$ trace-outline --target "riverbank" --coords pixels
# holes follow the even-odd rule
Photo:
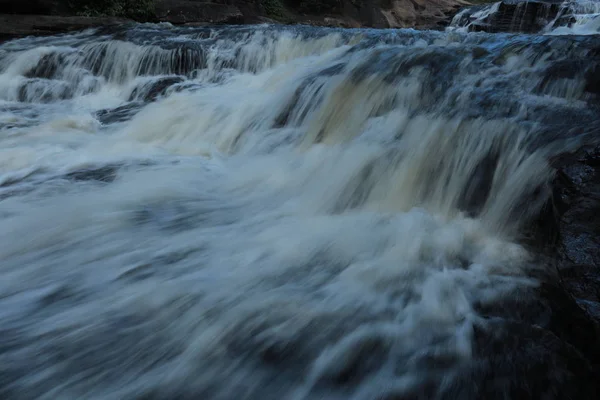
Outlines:
[[[32,15],[20,15],[0,14],[0,41],[9,40],[15,38],[27,36],[39,36],[50,35],[86,29],[101,26],[118,25],[132,22],[133,21],[121,18],[107,17],[56,16]]]
[[[130,22],[166,22],[177,25],[230,24],[274,23],[340,27],[406,28],[427,29],[439,29],[445,27],[460,8],[470,3],[462,0],[383,0],[298,1],[266,0],[245,1],[231,0],[202,1],[188,0],[155,0],[148,10],[132,12],[124,8],[114,9],[104,12],[93,9],[83,8],[84,11],[74,11],[58,0],[39,0],[23,8],[20,2],[12,0],[0,0],[0,40],[32,35],[47,35],[109,25],[122,24]]]

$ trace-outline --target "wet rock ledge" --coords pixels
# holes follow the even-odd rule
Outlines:
[[[600,321],[600,145],[583,146],[575,153],[568,154],[555,161],[557,173],[553,183],[554,194],[553,199],[555,207],[555,223],[557,234],[555,247],[558,272],[562,286],[567,290],[580,307],[586,311],[594,320]]]

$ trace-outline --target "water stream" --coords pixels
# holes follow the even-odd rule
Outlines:
[[[494,34],[403,30],[358,30],[264,26],[189,28],[147,24],[48,37],[19,39],[0,45],[0,328],[0,392],[3,398],[39,399],[353,399],[404,398],[433,386],[431,399],[447,396],[458,371],[473,360],[473,331],[490,323],[478,310],[537,283],[530,273],[537,257],[523,246],[523,231],[549,198],[550,158],[591,139],[598,126],[598,94],[591,79],[600,62],[600,46],[595,36]]]

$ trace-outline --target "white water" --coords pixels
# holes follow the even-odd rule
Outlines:
[[[568,11],[575,21],[568,26],[564,26],[554,27],[552,23],[548,25],[549,34],[554,35],[595,35],[600,34],[600,1],[594,0],[590,1],[581,1],[564,3],[563,12]]]
[[[500,63],[481,63],[471,56],[473,46],[486,46],[461,36],[399,32],[280,31],[263,28],[211,31],[181,31],[149,26],[132,32],[148,42],[166,35],[160,46],[141,46],[135,41],[115,41],[91,32],[54,39],[25,39],[0,46],[0,269],[0,357],[5,393],[23,398],[233,398],[371,398],[414,391],[437,374],[447,377],[471,359],[473,326],[486,324],[474,307],[496,302],[520,286],[536,285],[528,276],[532,256],[517,242],[519,229],[547,198],[547,192],[531,197],[553,175],[545,160],[551,148],[529,149],[537,125],[524,124],[536,112],[529,104],[559,107],[566,111],[585,108],[583,85],[578,79],[555,82],[536,95],[524,85],[537,85],[555,53],[513,54]],[[502,82],[516,82],[513,75],[524,79],[513,89],[522,96],[514,116],[503,115],[500,102],[487,115],[465,116],[471,100]],[[155,102],[133,105],[142,109],[124,122],[103,121],[95,112],[129,104],[161,77],[182,77]],[[45,55],[62,56],[58,70],[27,77]],[[457,63],[443,81],[436,77],[435,65],[422,62],[437,57]],[[489,183],[489,196],[477,199],[483,181]],[[485,165],[493,153],[498,159],[487,175]],[[452,82],[440,93],[436,85]],[[465,204],[478,206],[469,214]],[[487,176],[477,184],[476,173]],[[351,369],[350,383],[342,382]]]
[[[447,30],[465,33],[469,32],[469,28],[473,22],[485,21],[491,15],[497,12],[502,2],[496,2],[489,5],[483,7],[479,10],[469,15],[468,18],[469,23],[463,25],[461,22],[465,15],[469,13],[469,8],[464,8],[454,16]]]
[[[563,2],[553,16],[551,11],[552,3],[548,3],[539,7],[539,11],[547,10],[536,14],[536,19],[546,21],[546,25],[538,32],[550,35],[595,35],[600,34],[600,0],[568,0]],[[506,21],[495,21],[494,15],[498,13],[502,5],[502,1],[475,7],[473,9],[465,8],[455,15],[447,30],[451,32],[468,32],[477,26],[484,26],[498,24],[506,25]],[[504,27],[516,32],[522,31],[527,22],[520,19],[528,6],[528,2],[520,2],[510,23]]]

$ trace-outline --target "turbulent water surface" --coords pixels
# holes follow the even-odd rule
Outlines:
[[[465,8],[454,16],[448,30],[465,32],[470,31],[543,33],[553,35],[600,35],[600,0],[534,0],[530,1],[510,0],[502,0],[502,1]]]
[[[204,28],[140,25],[52,37],[20,39],[0,45],[0,394],[7,399],[233,399],[381,399],[436,398],[482,398],[464,371],[474,371],[477,332],[494,331],[494,321],[481,312],[538,284],[531,272],[540,267],[534,254],[523,247],[525,231],[549,196],[550,158],[589,139],[597,124],[599,45],[594,36],[500,35],[441,32],[346,30],[260,26]],[[503,393],[501,383],[489,393]],[[557,382],[569,379],[557,372]]]

